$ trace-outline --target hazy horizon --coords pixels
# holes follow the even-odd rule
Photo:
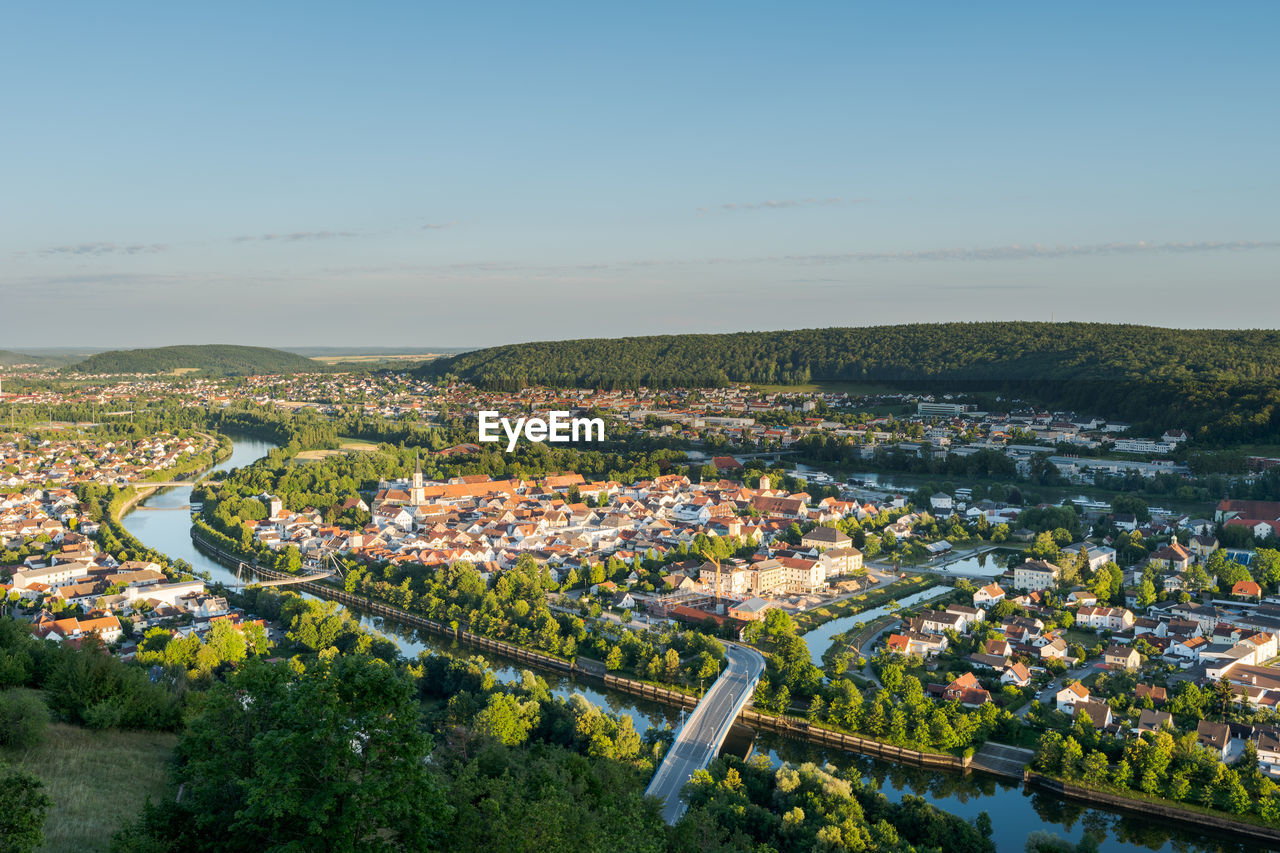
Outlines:
[[[12,8],[0,68],[13,83],[6,95],[8,178],[0,222],[0,349],[52,346],[128,348],[197,341],[273,346],[477,347],[532,340],[965,320],[1083,320],[1194,328],[1253,328],[1274,302],[1280,258],[1280,172],[1274,154],[1280,62],[1272,44],[1280,6],[1258,2],[1211,8],[1192,3],[954,6],[867,8],[847,3],[647,5],[485,3],[450,8],[407,3],[180,6],[142,2],[119,8],[84,2]]]

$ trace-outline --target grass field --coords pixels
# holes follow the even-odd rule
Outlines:
[[[789,385],[781,384],[749,384],[750,389],[764,393],[846,393],[854,395],[869,395],[899,393],[899,391],[886,384],[837,381],[819,381],[809,383]]]
[[[311,356],[312,360],[328,365],[348,363],[366,366],[379,363],[398,364],[414,363],[432,360],[442,357],[441,353],[421,353],[417,354],[345,354],[318,356]]]
[[[356,439],[349,439],[343,438],[341,442],[339,449],[307,450],[297,454],[296,459],[300,461],[315,461],[349,452],[366,452],[378,449],[377,445],[369,442]]]
[[[84,853],[107,850],[112,835],[127,821],[137,816],[149,795],[155,802],[173,796],[167,770],[178,738],[172,733],[120,731],[96,731],[59,723],[51,723],[44,744],[29,750],[0,750],[4,758],[31,771],[45,783],[45,793],[55,800],[45,827],[47,853]]]

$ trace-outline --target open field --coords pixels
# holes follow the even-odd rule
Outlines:
[[[870,395],[900,392],[888,384],[839,381],[817,381],[808,383],[791,385],[779,384],[748,384],[751,389],[764,393],[846,393],[856,395]]]
[[[441,353],[428,353],[413,354],[339,354],[319,356],[311,356],[312,360],[326,365],[347,364],[367,365],[380,363],[401,364],[417,363],[436,359],[442,357]]]
[[[338,449],[307,450],[297,454],[296,459],[302,461],[316,461],[349,452],[366,452],[378,449],[377,445],[369,442],[357,439],[343,439]]]
[[[47,853],[83,853],[107,850],[112,835],[124,822],[136,816],[149,795],[155,802],[173,795],[167,771],[178,738],[172,733],[122,731],[118,730],[96,731],[59,723],[50,724],[44,744],[29,750],[0,750],[2,757],[31,771],[44,782],[46,793],[55,801],[45,828]]]

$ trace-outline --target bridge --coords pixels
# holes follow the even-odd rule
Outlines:
[[[775,451],[763,451],[744,453],[728,452],[720,455],[729,455],[739,460],[761,458],[779,461],[781,457],[795,454],[799,452],[795,450],[777,450]]]
[[[160,482],[146,481],[139,481],[129,484],[136,488],[163,488],[188,486],[193,486],[198,484],[216,487],[222,485],[221,481],[205,480],[182,480],[178,481],[164,481]]]
[[[284,586],[322,580],[336,574],[332,569],[316,569],[307,574],[296,576],[283,576],[263,581],[254,582],[253,586],[268,587]],[[265,573],[268,571],[254,565],[241,561],[238,566],[236,572],[237,579],[242,579],[242,573],[246,571],[253,572],[261,571]],[[280,573],[269,569],[271,575],[279,575]],[[241,587],[248,585],[241,582]]]
[[[674,741],[646,790],[646,795],[657,797],[663,802],[662,815],[666,823],[674,825],[685,811],[687,804],[680,798],[680,792],[696,770],[705,769],[716,756],[736,719],[752,696],[755,687],[765,669],[765,658],[754,649],[734,644],[725,644],[729,664],[678,730]]]

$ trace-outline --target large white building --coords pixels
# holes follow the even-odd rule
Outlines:
[[[1131,439],[1117,439],[1113,449],[1119,452],[1146,453],[1166,453],[1172,451],[1175,446],[1172,442],[1159,441],[1135,438]]]
[[[1058,566],[1043,560],[1029,560],[1016,566],[1014,572],[1014,588],[1023,589],[1030,592],[1052,588],[1056,584],[1060,571]]]

